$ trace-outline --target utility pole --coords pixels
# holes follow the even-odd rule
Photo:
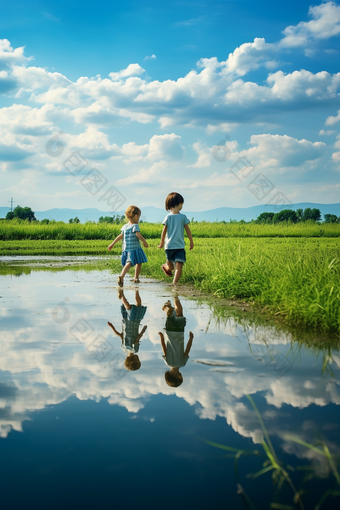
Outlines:
[[[14,200],[13,201],[13,197],[12,196],[10,201],[9,201],[11,204],[11,209],[10,207],[11,212],[12,212]]]

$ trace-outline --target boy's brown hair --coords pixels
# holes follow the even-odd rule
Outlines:
[[[133,354],[132,356],[127,356],[124,363],[126,369],[132,371],[138,370],[141,366],[141,363],[137,354]]]
[[[181,373],[180,372],[175,374],[170,371],[166,371],[168,372],[165,372],[165,380],[168,385],[172,387],[176,387],[180,386],[183,382],[183,377]]]
[[[129,219],[133,218],[136,214],[140,216],[141,215],[141,211],[137,206],[131,205],[126,209],[125,214],[126,218]]]
[[[168,211],[177,206],[184,203],[184,198],[180,194],[176,192],[173,192],[167,195],[165,202],[165,209]]]

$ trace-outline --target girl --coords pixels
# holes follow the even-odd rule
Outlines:
[[[109,252],[116,243],[123,239],[123,245],[122,247],[123,251],[121,260],[123,267],[121,274],[117,278],[119,287],[123,287],[125,274],[127,273],[131,266],[136,266],[134,280],[135,283],[140,283],[139,277],[141,269],[142,263],[147,262],[147,258],[140,245],[141,240],[145,248],[149,246],[144,237],[140,233],[140,228],[138,224],[141,216],[141,211],[138,207],[131,205],[125,210],[125,215],[129,222],[123,226],[121,230],[122,233],[108,246]]]
[[[173,269],[175,268],[175,273],[173,281],[173,285],[177,285],[182,273],[183,265],[186,259],[184,236],[184,230],[185,230],[190,241],[190,250],[192,250],[194,246],[192,235],[189,226],[189,220],[184,214],[180,214],[184,202],[184,198],[179,193],[173,192],[167,196],[165,203],[165,209],[171,212],[165,218],[163,222],[164,227],[162,233],[159,248],[162,248],[165,242],[165,252],[167,260],[166,263],[162,267],[163,272],[171,278]]]
[[[108,322],[108,324],[117,336],[121,337],[122,343],[122,348],[126,355],[126,359],[124,365],[127,370],[137,370],[142,366],[138,356],[140,341],[148,326],[143,327],[139,334],[139,326],[145,315],[147,307],[142,305],[141,299],[138,290],[135,291],[135,297],[136,305],[131,305],[127,300],[124,295],[123,289],[119,289],[119,297],[123,302],[121,306],[122,322],[122,332],[119,333],[111,322]]]

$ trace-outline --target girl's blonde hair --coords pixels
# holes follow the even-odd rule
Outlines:
[[[141,215],[141,211],[137,206],[131,205],[126,209],[125,214],[126,218],[129,219],[133,218],[136,215]]]

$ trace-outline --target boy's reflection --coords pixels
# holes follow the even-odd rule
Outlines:
[[[122,341],[122,348],[127,356],[124,364],[127,369],[132,371],[137,370],[141,367],[141,363],[137,354],[139,350],[140,341],[148,326],[143,327],[139,334],[139,326],[141,321],[144,317],[147,309],[147,307],[142,305],[141,299],[138,290],[135,291],[135,299],[136,305],[131,305],[125,297],[123,289],[119,289],[118,295],[119,299],[122,299],[121,309],[122,319],[122,332],[120,333],[116,330],[112,323],[108,322],[108,324],[112,329],[116,335],[120,337]]]
[[[183,311],[182,306],[178,297],[174,297],[174,308],[168,300],[164,305],[162,309],[167,315],[165,326],[163,332],[159,332],[162,348],[164,354],[163,358],[165,362],[171,369],[165,373],[165,380],[168,385],[172,387],[177,387],[181,385],[183,381],[183,377],[179,369],[180,368],[186,365],[188,359],[194,336],[192,332],[189,333],[189,340],[184,351],[184,331],[186,323],[186,319],[183,315]]]

